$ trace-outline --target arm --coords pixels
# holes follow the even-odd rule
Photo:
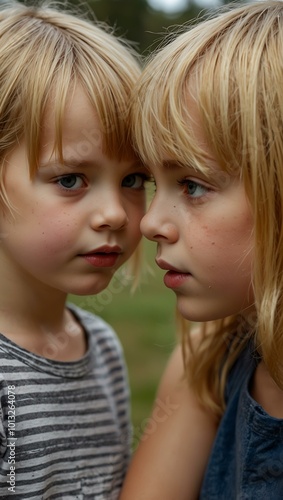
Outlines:
[[[195,395],[183,377],[183,364],[181,348],[179,345],[173,353],[161,381],[154,407],[151,417],[131,464],[121,493],[120,500],[194,500],[198,498],[204,472],[217,428],[217,420],[209,411],[204,409],[198,402]]]

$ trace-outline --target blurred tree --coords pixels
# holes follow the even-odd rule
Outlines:
[[[88,4],[98,20],[104,21],[111,26],[114,26],[117,34],[123,36],[136,43],[139,51],[143,52],[147,52],[157,44],[163,37],[166,30],[169,26],[182,24],[184,22],[196,17],[202,8],[192,1],[188,1],[188,7],[182,12],[169,15],[162,11],[155,10],[148,5],[147,0],[88,0]],[[75,3],[76,0],[71,0]]]
[[[167,32],[187,22],[194,20],[202,9],[195,2],[188,2],[188,6],[184,11],[173,14],[166,14],[165,12],[148,8],[144,24],[145,28],[140,41],[140,47],[142,52],[146,54],[158,46],[162,41]]]
[[[75,6],[82,6],[82,10],[85,12],[84,4],[99,21],[102,21],[115,28],[116,34],[135,42],[139,51],[146,54],[161,42],[168,28],[181,25],[185,22],[196,19],[199,13],[204,10],[197,2],[197,0],[187,0],[187,6],[182,12],[167,14],[161,10],[156,10],[149,6],[147,0],[67,0],[67,4],[72,4]],[[18,0],[23,2],[33,4],[42,3],[42,0]],[[223,3],[227,3],[231,0],[219,0]]]
[[[88,3],[98,20],[104,21],[111,26],[114,26],[117,34],[126,38],[139,44],[142,41],[145,28],[145,24],[148,8],[147,0],[88,0]]]

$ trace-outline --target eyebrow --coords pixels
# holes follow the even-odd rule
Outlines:
[[[137,168],[143,168],[147,170],[149,170],[149,167],[141,161],[137,160],[136,161],[132,161],[134,162],[130,165],[130,168],[136,169]]]
[[[177,161],[171,160],[166,160],[162,162],[162,167],[166,170],[171,171],[182,168],[187,170],[187,171],[201,174],[205,176],[211,174],[214,170],[215,172],[215,166],[217,166],[216,160],[212,159],[211,161],[211,165],[209,165],[209,160],[207,160],[207,162],[206,167],[202,170],[196,166],[190,165],[185,164]],[[205,169],[207,170],[207,174],[205,173]]]
[[[177,168],[184,167],[185,167],[185,165],[181,165],[180,163],[173,160],[166,160],[162,162],[162,164],[163,168],[167,170],[173,170]]]
[[[89,168],[87,169],[93,168],[98,169],[103,168],[100,162],[97,162],[97,160],[80,160],[73,157],[67,158],[69,157],[63,157],[63,162],[65,163],[60,163],[59,158],[58,161],[54,160],[44,162],[40,164],[40,169],[48,168],[66,169],[70,169],[71,171],[82,168]],[[129,163],[129,169],[134,170],[140,168],[144,169],[149,170],[148,167],[138,160],[133,160],[133,163]]]
[[[63,156],[63,162],[65,163],[61,163],[58,158],[58,161],[54,160],[43,162],[40,164],[40,168],[54,167],[59,168],[66,168],[75,169],[77,168],[98,166],[98,162],[91,160],[76,160],[73,158],[64,158]]]
[[[185,169],[189,171],[198,172],[200,172],[200,169],[191,165],[190,165],[173,160],[164,160],[161,165],[165,170],[172,171],[178,169]]]

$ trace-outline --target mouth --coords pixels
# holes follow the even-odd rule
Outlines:
[[[162,269],[167,271],[167,272],[164,276],[164,283],[166,287],[174,289],[179,287],[192,276],[190,272],[185,272],[176,268],[162,259],[156,259],[156,262],[158,266]]]
[[[188,274],[176,268],[170,264],[165,261],[161,259],[156,259],[156,264],[162,269],[168,271],[170,271],[181,274]]]
[[[109,267],[113,267],[122,253],[122,250],[118,245],[112,246],[105,245],[100,247],[89,252],[83,254],[79,254],[79,256],[85,259],[88,263],[94,267],[100,268],[105,267],[105,268]]]

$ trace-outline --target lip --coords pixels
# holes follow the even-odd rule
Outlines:
[[[186,281],[192,276],[190,273],[182,271],[176,268],[162,259],[156,259],[156,262],[158,266],[162,269],[167,271],[163,278],[165,286],[173,289],[178,288]]]
[[[98,268],[105,267],[103,268],[109,267],[113,267],[118,259],[122,252],[122,248],[117,245],[112,246],[108,245],[104,245],[83,254],[78,255],[83,258],[91,265]]]
[[[104,245],[83,254],[80,254],[84,256],[87,255],[91,255],[99,253],[107,253],[105,254],[114,253],[121,253],[122,251],[121,247],[117,245],[112,246],[108,245]]]
[[[169,271],[173,271],[177,273],[183,273],[182,271],[176,268],[162,259],[156,259],[156,263],[161,269]]]

